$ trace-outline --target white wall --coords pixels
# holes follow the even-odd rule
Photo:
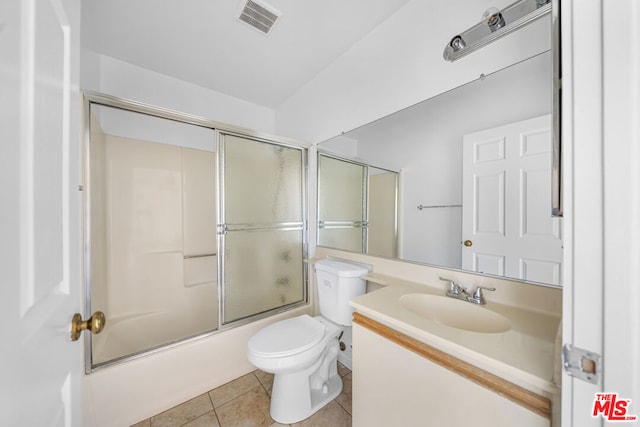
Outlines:
[[[275,112],[271,109],[242,100],[189,83],[103,55],[83,49],[81,68],[81,89],[98,92],[198,116],[223,123],[270,133],[275,132]]]
[[[520,30],[505,37],[454,63],[446,62],[441,55],[450,38],[480,21],[482,13],[490,6],[504,7],[512,2],[504,1],[499,4],[492,0],[466,0],[457,2],[455,9],[447,2],[429,2],[422,0],[413,0],[380,25],[276,109],[276,133],[312,142],[320,142],[475,79],[482,73],[487,74],[550,48],[550,19],[548,15]]]

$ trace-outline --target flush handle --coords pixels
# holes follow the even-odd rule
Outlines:
[[[77,313],[73,316],[71,324],[71,332],[70,336],[72,341],[78,340],[83,330],[88,330],[92,332],[90,333],[97,334],[103,330],[106,323],[106,319],[104,313],[100,311],[96,311],[89,319],[83,321],[81,314]]]

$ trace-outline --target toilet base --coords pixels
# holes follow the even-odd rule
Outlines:
[[[275,388],[276,384],[274,378],[274,389],[272,393],[270,411],[271,418],[275,421],[282,424],[291,424],[299,422],[311,416],[321,409],[334,399],[341,393],[343,384],[339,374],[328,379],[326,383],[327,389],[325,394],[322,389],[309,390],[308,384],[305,391],[310,399],[310,403],[303,399],[299,399],[304,396],[294,394],[290,392],[285,395],[276,396]],[[282,397],[282,399],[277,398]]]
[[[307,417],[313,414],[325,406],[334,399],[341,393],[343,385],[340,377],[337,375],[329,379],[327,383],[328,389],[326,394],[319,390],[311,390],[312,408],[312,412]]]
[[[275,421],[282,424],[292,424],[308,418],[327,404],[341,393],[343,384],[337,370],[337,362],[338,344],[337,340],[325,348],[325,354],[312,366],[299,372],[275,374],[271,397],[270,414]]]

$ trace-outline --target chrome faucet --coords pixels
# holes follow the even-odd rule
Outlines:
[[[455,283],[453,280],[447,278],[439,277],[439,279],[445,281],[449,283],[449,287],[446,293],[447,296],[458,299],[477,304],[482,305],[487,304],[483,294],[483,290],[491,291],[495,291],[497,289],[483,286],[477,286],[471,295],[468,293],[466,288],[460,284]]]
[[[469,295],[467,292],[466,288],[459,284],[456,284],[453,280],[441,277],[438,278],[449,283],[449,287],[446,293],[446,295],[450,297],[459,299],[466,300]]]
[[[497,290],[496,289],[483,286],[477,286],[472,295],[467,298],[468,301],[477,304],[482,305],[486,304],[486,301],[483,294],[482,290],[493,291]]]

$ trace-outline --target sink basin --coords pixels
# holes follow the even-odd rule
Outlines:
[[[511,322],[505,317],[498,313],[492,311],[480,306],[464,301],[448,297],[427,294],[415,293],[402,295],[399,300],[402,307],[419,316],[430,319],[438,323],[455,328],[468,331],[484,333],[499,333],[508,331],[511,327]]]

